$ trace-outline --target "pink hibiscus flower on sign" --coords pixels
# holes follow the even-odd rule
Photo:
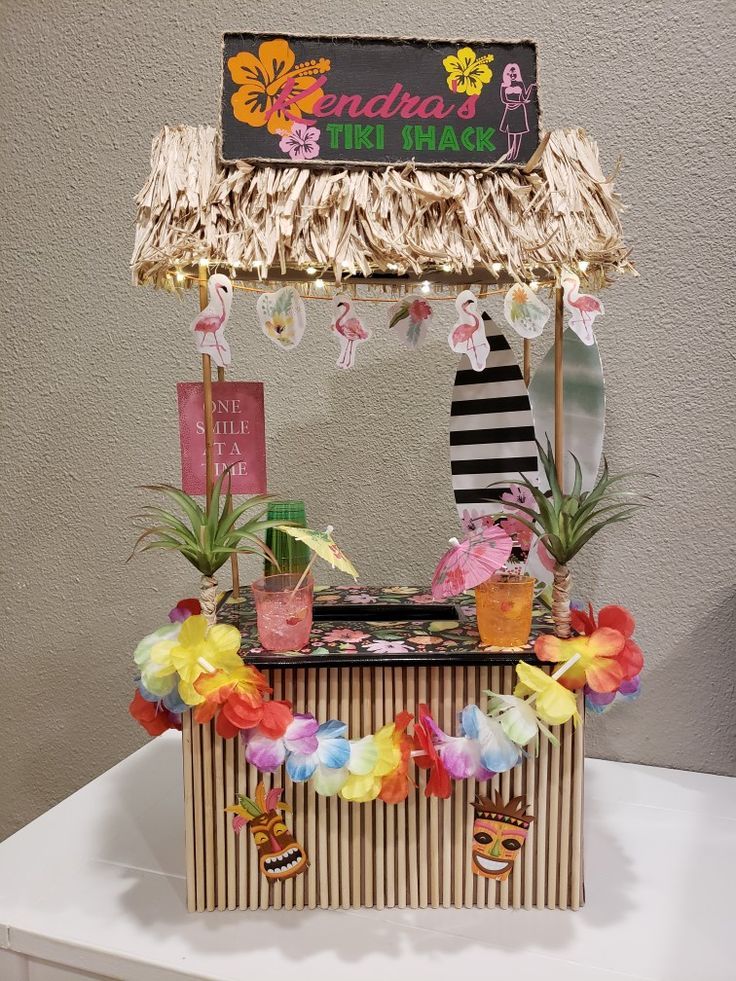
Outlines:
[[[320,130],[316,127],[312,127],[302,123],[294,123],[291,132],[282,131],[281,139],[278,147],[294,161],[313,159],[319,155],[319,149]]]

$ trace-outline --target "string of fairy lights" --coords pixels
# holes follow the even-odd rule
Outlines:
[[[383,303],[396,303],[396,294],[411,292],[420,292],[431,302],[453,302],[459,290],[473,288],[473,283],[469,281],[466,285],[431,282],[427,279],[420,282],[403,281],[372,283],[367,280],[356,282],[349,278],[341,282],[327,282],[319,275],[317,267],[310,265],[301,271],[314,279],[303,281],[289,281],[288,285],[297,290],[302,298],[309,301],[330,301],[336,293],[350,290],[356,302]],[[228,270],[234,289],[258,295],[268,293],[286,284],[284,280],[269,280],[267,276],[256,285],[237,279],[242,268],[239,264],[213,261],[203,257],[196,262],[200,270]],[[201,283],[201,276],[178,265],[168,271],[167,278],[174,287]],[[478,299],[505,294],[519,278],[514,277],[500,286],[483,285],[473,290]],[[558,283],[554,277],[529,280],[526,284],[534,293],[543,288],[554,288]],[[358,288],[380,289],[383,293],[393,290],[395,295],[387,296],[360,296],[357,292]],[[502,262],[494,262],[489,269],[496,277],[507,269]],[[589,260],[579,260],[576,265],[579,271],[585,275],[590,267]],[[394,273],[400,269],[396,264],[388,263],[386,271]],[[445,273],[453,271],[450,263],[441,265],[440,270]],[[252,269],[259,270],[263,265],[257,261],[252,264]],[[437,286],[444,288],[444,292],[437,292]]]

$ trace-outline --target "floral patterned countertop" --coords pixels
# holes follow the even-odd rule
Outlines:
[[[335,667],[449,662],[499,664],[522,660],[536,662],[533,650],[535,636],[552,631],[552,621],[546,609],[535,606],[530,639],[523,647],[506,649],[481,645],[475,622],[474,596],[466,594],[450,603],[436,601],[425,588],[406,586],[383,587],[379,589],[351,585],[336,587],[315,587],[315,615],[309,645],[299,651],[284,653],[267,652],[259,644],[253,604],[249,590],[236,602],[227,593],[218,610],[218,621],[234,624],[243,636],[241,652],[253,664],[266,667],[293,666]]]

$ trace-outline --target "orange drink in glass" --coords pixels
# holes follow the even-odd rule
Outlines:
[[[524,646],[527,642],[531,631],[532,612],[535,580],[533,576],[512,577],[505,574],[497,574],[475,588],[477,623],[482,645],[507,648]]]

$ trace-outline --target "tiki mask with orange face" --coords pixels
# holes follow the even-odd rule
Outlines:
[[[282,812],[290,809],[288,805],[280,801],[281,788],[273,788],[266,793],[263,783],[259,783],[256,789],[255,800],[243,795],[238,795],[238,803],[225,809],[233,814],[233,829],[239,833],[247,824],[259,853],[259,869],[269,880],[278,881],[291,878],[304,871],[310,865],[305,851],[289,831]]]
[[[518,797],[505,804],[498,792],[493,800],[487,797],[477,796],[473,804],[475,812],[471,858],[473,874],[502,881],[507,879],[513,870],[513,865],[525,843],[533,817],[526,814],[522,798]]]
[[[258,851],[260,871],[269,879],[278,881],[296,876],[308,866],[308,860],[306,854],[286,826],[284,816],[278,811],[272,810],[249,822],[249,828]]]

